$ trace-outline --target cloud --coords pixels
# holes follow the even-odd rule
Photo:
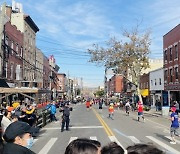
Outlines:
[[[54,24],[58,25],[60,30],[60,28],[64,30],[64,33],[66,33],[70,35],[81,35],[98,38],[103,38],[105,34],[105,32],[109,31],[113,31],[113,27],[112,27],[110,22],[103,13],[102,15],[101,11],[92,4],[80,1],[76,3],[69,5],[65,7],[61,6],[57,0],[55,4],[55,1],[52,5],[49,0],[48,1],[44,1],[44,3],[39,8],[40,4],[35,4],[35,7],[34,7],[41,17],[41,21],[39,21],[40,25],[44,25],[40,23],[46,20],[47,22],[46,23],[48,26],[50,22],[54,22]],[[56,6],[55,8],[53,7]],[[55,27],[54,25],[53,28]]]

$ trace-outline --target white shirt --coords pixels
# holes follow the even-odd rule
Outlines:
[[[3,133],[4,133],[6,129],[12,122],[5,116],[3,116],[1,123]]]

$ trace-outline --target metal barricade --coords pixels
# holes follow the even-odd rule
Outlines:
[[[36,126],[41,128],[42,127],[43,127],[48,123],[51,121],[50,118],[50,111],[48,110],[41,110],[43,111],[39,112],[37,116],[38,116]]]

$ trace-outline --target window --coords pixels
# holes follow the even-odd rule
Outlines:
[[[172,48],[170,48],[170,61],[172,61]]]
[[[13,79],[13,64],[11,64],[11,74],[10,78]]]
[[[16,44],[16,51],[18,55],[18,44]]]
[[[178,58],[178,47],[179,46],[175,45],[175,58]]]
[[[174,70],[170,69],[170,82],[174,81],[173,80],[173,71]]]
[[[8,37],[6,36],[5,40],[5,44],[8,45]]]
[[[20,52],[20,56],[23,57],[23,48],[21,46]]]
[[[7,73],[8,69],[8,63],[6,61],[5,66],[5,75],[6,79],[7,77],[8,71]]]
[[[159,78],[159,85],[163,84],[161,82],[161,78]]]
[[[167,58],[167,50],[165,50],[164,53],[164,59],[166,62]]]
[[[165,69],[164,76],[164,77],[167,82],[168,73],[167,69],[166,71]]]
[[[151,80],[151,86],[153,86],[153,80]]]
[[[178,79],[178,67],[175,67],[175,78]]]
[[[155,78],[155,85],[157,85],[156,80]]]
[[[12,54],[13,55],[14,46],[14,42],[12,40],[11,44],[11,48]]]

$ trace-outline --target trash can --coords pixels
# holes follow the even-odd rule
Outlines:
[[[162,109],[162,116],[169,116],[169,106],[163,106]]]

